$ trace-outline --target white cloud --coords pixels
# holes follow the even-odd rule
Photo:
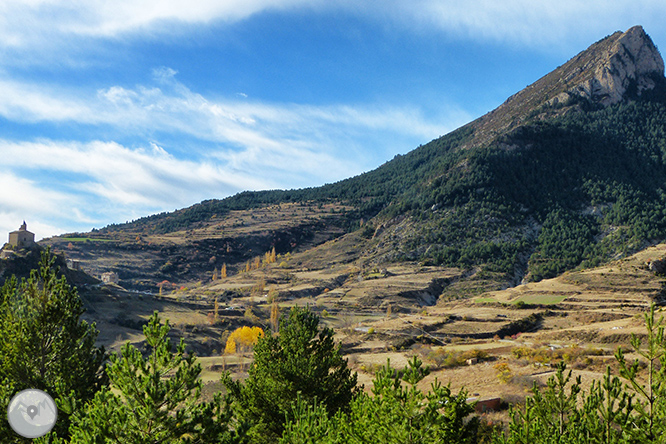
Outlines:
[[[62,214],[65,203],[69,201],[69,197],[64,194],[40,187],[36,182],[23,177],[18,176],[8,171],[0,171],[0,189],[2,189],[2,193],[0,193],[0,207],[5,209],[10,208],[17,212],[29,212],[42,211],[54,214]],[[7,153],[8,157],[12,154]],[[3,150],[3,158],[5,154]]]
[[[48,187],[6,171],[0,171],[0,208],[0,235],[17,229],[23,220],[28,221],[30,230],[36,233],[37,239],[64,232],[63,227],[53,223],[53,221],[69,219],[69,209],[81,200],[77,197],[54,191]]]
[[[380,20],[390,20],[419,33],[440,30],[451,36],[474,40],[493,41],[557,51],[563,49],[567,52],[582,45],[618,30],[625,30],[636,24],[643,24],[649,32],[660,33],[662,18],[666,12],[666,3],[660,0],[623,0],[610,2],[606,0],[560,0],[556,2],[545,0],[470,0],[462,2],[457,0],[415,0],[408,2],[397,0],[385,0],[380,8],[376,3],[358,2],[362,13],[368,17],[376,17]]]
[[[91,142],[86,143],[45,141],[37,142],[13,142],[0,140],[0,150],[3,154],[0,173],[0,188],[4,189],[0,197],[0,207],[4,209],[0,219],[0,230],[6,225],[16,225],[16,218],[37,221],[57,221],[61,231],[42,232],[41,236],[80,229],[83,223],[87,229],[113,222],[120,222],[160,211],[183,207],[207,198],[224,196],[248,187],[265,188],[271,181],[225,170],[221,165],[177,159],[170,155],[161,147],[154,145],[148,149],[131,149],[115,143]]]
[[[3,38],[3,46],[24,46],[33,44],[37,41],[44,41],[48,37],[70,35],[85,37],[101,37],[110,38],[129,33],[146,33],[156,32],[156,27],[160,27],[164,33],[172,30],[176,24],[198,24],[220,21],[234,22],[266,10],[280,10],[302,6],[312,7],[312,0],[199,0],[191,2],[185,2],[178,0],[118,0],[111,2],[104,0],[5,0],[0,5],[0,34]]]
[[[257,162],[257,166],[279,169],[294,162],[301,167],[290,165],[289,172],[308,175],[305,165],[320,163],[329,165],[323,180],[335,180],[350,169],[371,167],[348,160],[355,143],[396,139],[394,146],[386,146],[386,151],[404,150],[445,133],[470,120],[470,115],[456,108],[447,109],[442,115],[426,117],[419,109],[410,106],[350,105],[332,105],[324,106],[264,103],[242,99],[207,98],[190,90],[176,80],[174,71],[167,67],[154,71],[159,86],[138,86],[132,89],[114,86],[99,90],[93,97],[80,91],[55,90],[47,86],[0,79],[7,100],[0,100],[0,115],[11,121],[26,122],[62,122],[112,128],[114,134],[143,138],[156,133],[169,134],[179,138],[189,137],[194,145],[216,145],[216,158],[238,159],[244,156]],[[409,145],[395,146],[408,139]],[[233,165],[238,166],[242,162],[234,160]]]
[[[3,190],[0,206],[7,215],[7,224],[16,225],[15,219],[49,220],[51,228],[59,227],[67,231],[84,230],[190,205],[205,199],[223,197],[242,190],[312,186],[341,179],[371,168],[393,155],[446,132],[469,120],[469,115],[453,110],[439,121],[426,119],[417,109],[374,106],[323,106],[261,103],[240,99],[207,98],[188,89],[177,81],[174,72],[164,68],[155,73],[159,86],[138,86],[132,89],[112,85],[85,99],[77,92],[51,89],[40,85],[0,80],[9,100],[0,102],[0,115],[11,121],[33,121],[91,127],[91,135],[103,129],[136,142],[129,146],[110,141],[0,140],[0,185]],[[172,138],[191,147],[204,145],[205,149],[166,149],[159,141],[159,137]],[[384,151],[386,156],[369,158],[367,146],[379,146],[375,153]],[[23,94],[29,94],[30,101],[19,100]],[[157,138],[146,138],[145,133],[157,134]]]
[[[372,19],[396,21],[418,32],[434,28],[465,37],[490,39],[532,45],[549,45],[584,33],[588,35],[615,31],[606,29],[612,23],[635,21],[630,24],[658,25],[666,12],[666,4],[660,0],[613,1],[599,0],[562,0],[555,2],[544,0],[470,0],[463,2],[456,0],[383,0],[368,2],[353,0],[324,1],[317,0],[201,0],[190,2],[175,0],[117,0],[113,2],[102,0],[5,0],[0,5],[0,46],[17,47],[48,43],[64,36],[115,38],[129,34],[166,35],[179,26],[208,24],[214,22],[236,22],[266,11],[310,10],[324,14],[340,10]]]
[[[615,23],[652,25],[657,28],[666,11],[666,4],[660,0],[610,1],[604,0],[562,0],[555,2],[544,0],[470,0],[463,2],[456,0],[383,0],[368,2],[353,0],[324,1],[317,0],[201,0],[190,2],[175,0],[118,0],[111,2],[104,0],[6,0],[0,3],[0,47],[56,47],[67,37],[117,38],[133,34],[146,35],[168,35],[183,27],[221,22],[237,22],[266,11],[309,10],[323,14],[341,11],[371,19],[399,23],[417,32],[435,29],[467,38],[506,41],[528,45],[551,45],[580,36],[586,41],[589,36],[612,32],[608,27]]]
[[[162,148],[154,145],[149,149],[131,149],[116,143],[108,143],[96,141],[87,143],[73,142],[66,143],[50,141],[34,142],[18,142],[0,141],[0,149],[3,153],[2,167],[23,170],[31,170],[38,176],[41,170],[78,177],[70,186],[68,198],[84,191],[113,205],[169,206],[175,203],[179,204],[194,203],[188,193],[198,189],[204,190],[219,189],[228,192],[241,190],[247,185],[263,188],[269,183],[237,174],[231,174],[218,167],[206,163],[174,158]],[[42,196],[48,200],[53,200],[45,191],[50,184],[44,183],[44,188],[37,189],[33,186],[27,190],[29,195]],[[61,194],[59,201],[64,199]]]
[[[96,117],[90,113],[90,108],[85,102],[70,95],[50,90],[41,86],[9,79],[0,79],[0,90],[2,94],[0,101],[0,115],[10,119],[30,122],[41,121],[63,121],[67,120],[80,121],[88,123],[96,121]]]

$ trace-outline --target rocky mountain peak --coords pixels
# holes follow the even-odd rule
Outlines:
[[[655,87],[655,77],[664,77],[664,62],[659,52],[650,38],[640,26],[636,26],[623,33],[617,32],[598,44],[599,48],[592,47],[587,51],[580,54],[570,62],[573,72],[569,73],[569,77],[573,76],[573,80],[581,80],[576,86],[558,95],[560,99],[565,95],[576,94],[606,106],[617,103],[625,98],[626,93],[630,91],[638,95],[645,91]],[[579,73],[583,78],[577,79]]]
[[[664,62],[657,48],[641,26],[635,26],[625,32],[618,31],[594,44],[564,64],[511,97],[498,108],[482,117],[472,124],[476,127],[475,143],[486,143],[493,139],[495,135],[508,131],[539,115],[547,116],[583,98],[603,106],[608,106],[629,98],[640,96],[642,92],[654,88],[660,79],[664,79]]]

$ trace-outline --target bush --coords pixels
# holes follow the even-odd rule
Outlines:
[[[453,368],[465,365],[468,359],[476,358],[479,362],[488,359],[488,354],[486,351],[475,349],[465,351],[453,350],[448,350],[444,348],[439,348],[428,353],[427,358],[430,362],[434,363],[437,368]]]

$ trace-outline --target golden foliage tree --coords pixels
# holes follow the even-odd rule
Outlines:
[[[493,365],[497,373],[497,377],[500,382],[504,384],[508,384],[511,380],[513,376],[511,369],[508,364],[509,363],[504,362],[500,362],[500,363]]]
[[[270,321],[271,328],[273,332],[277,332],[278,330],[279,312],[280,312],[278,304],[276,298],[273,298],[271,306]]]
[[[227,339],[225,350],[225,353],[232,354],[237,352],[244,353],[252,350],[258,339],[264,335],[264,332],[262,328],[254,326],[253,327],[243,326],[233,331]]]
[[[274,246],[271,251],[265,253],[263,261],[265,266],[272,263],[275,263],[277,260],[276,251]]]

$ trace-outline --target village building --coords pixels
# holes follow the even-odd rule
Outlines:
[[[18,231],[14,231],[9,233],[9,245],[15,249],[26,248],[32,247],[35,243],[35,234],[27,230],[27,225],[24,220],[23,223],[20,227]]]
[[[119,277],[117,273],[113,272],[104,272],[101,277],[104,284],[117,284],[119,281]]]

